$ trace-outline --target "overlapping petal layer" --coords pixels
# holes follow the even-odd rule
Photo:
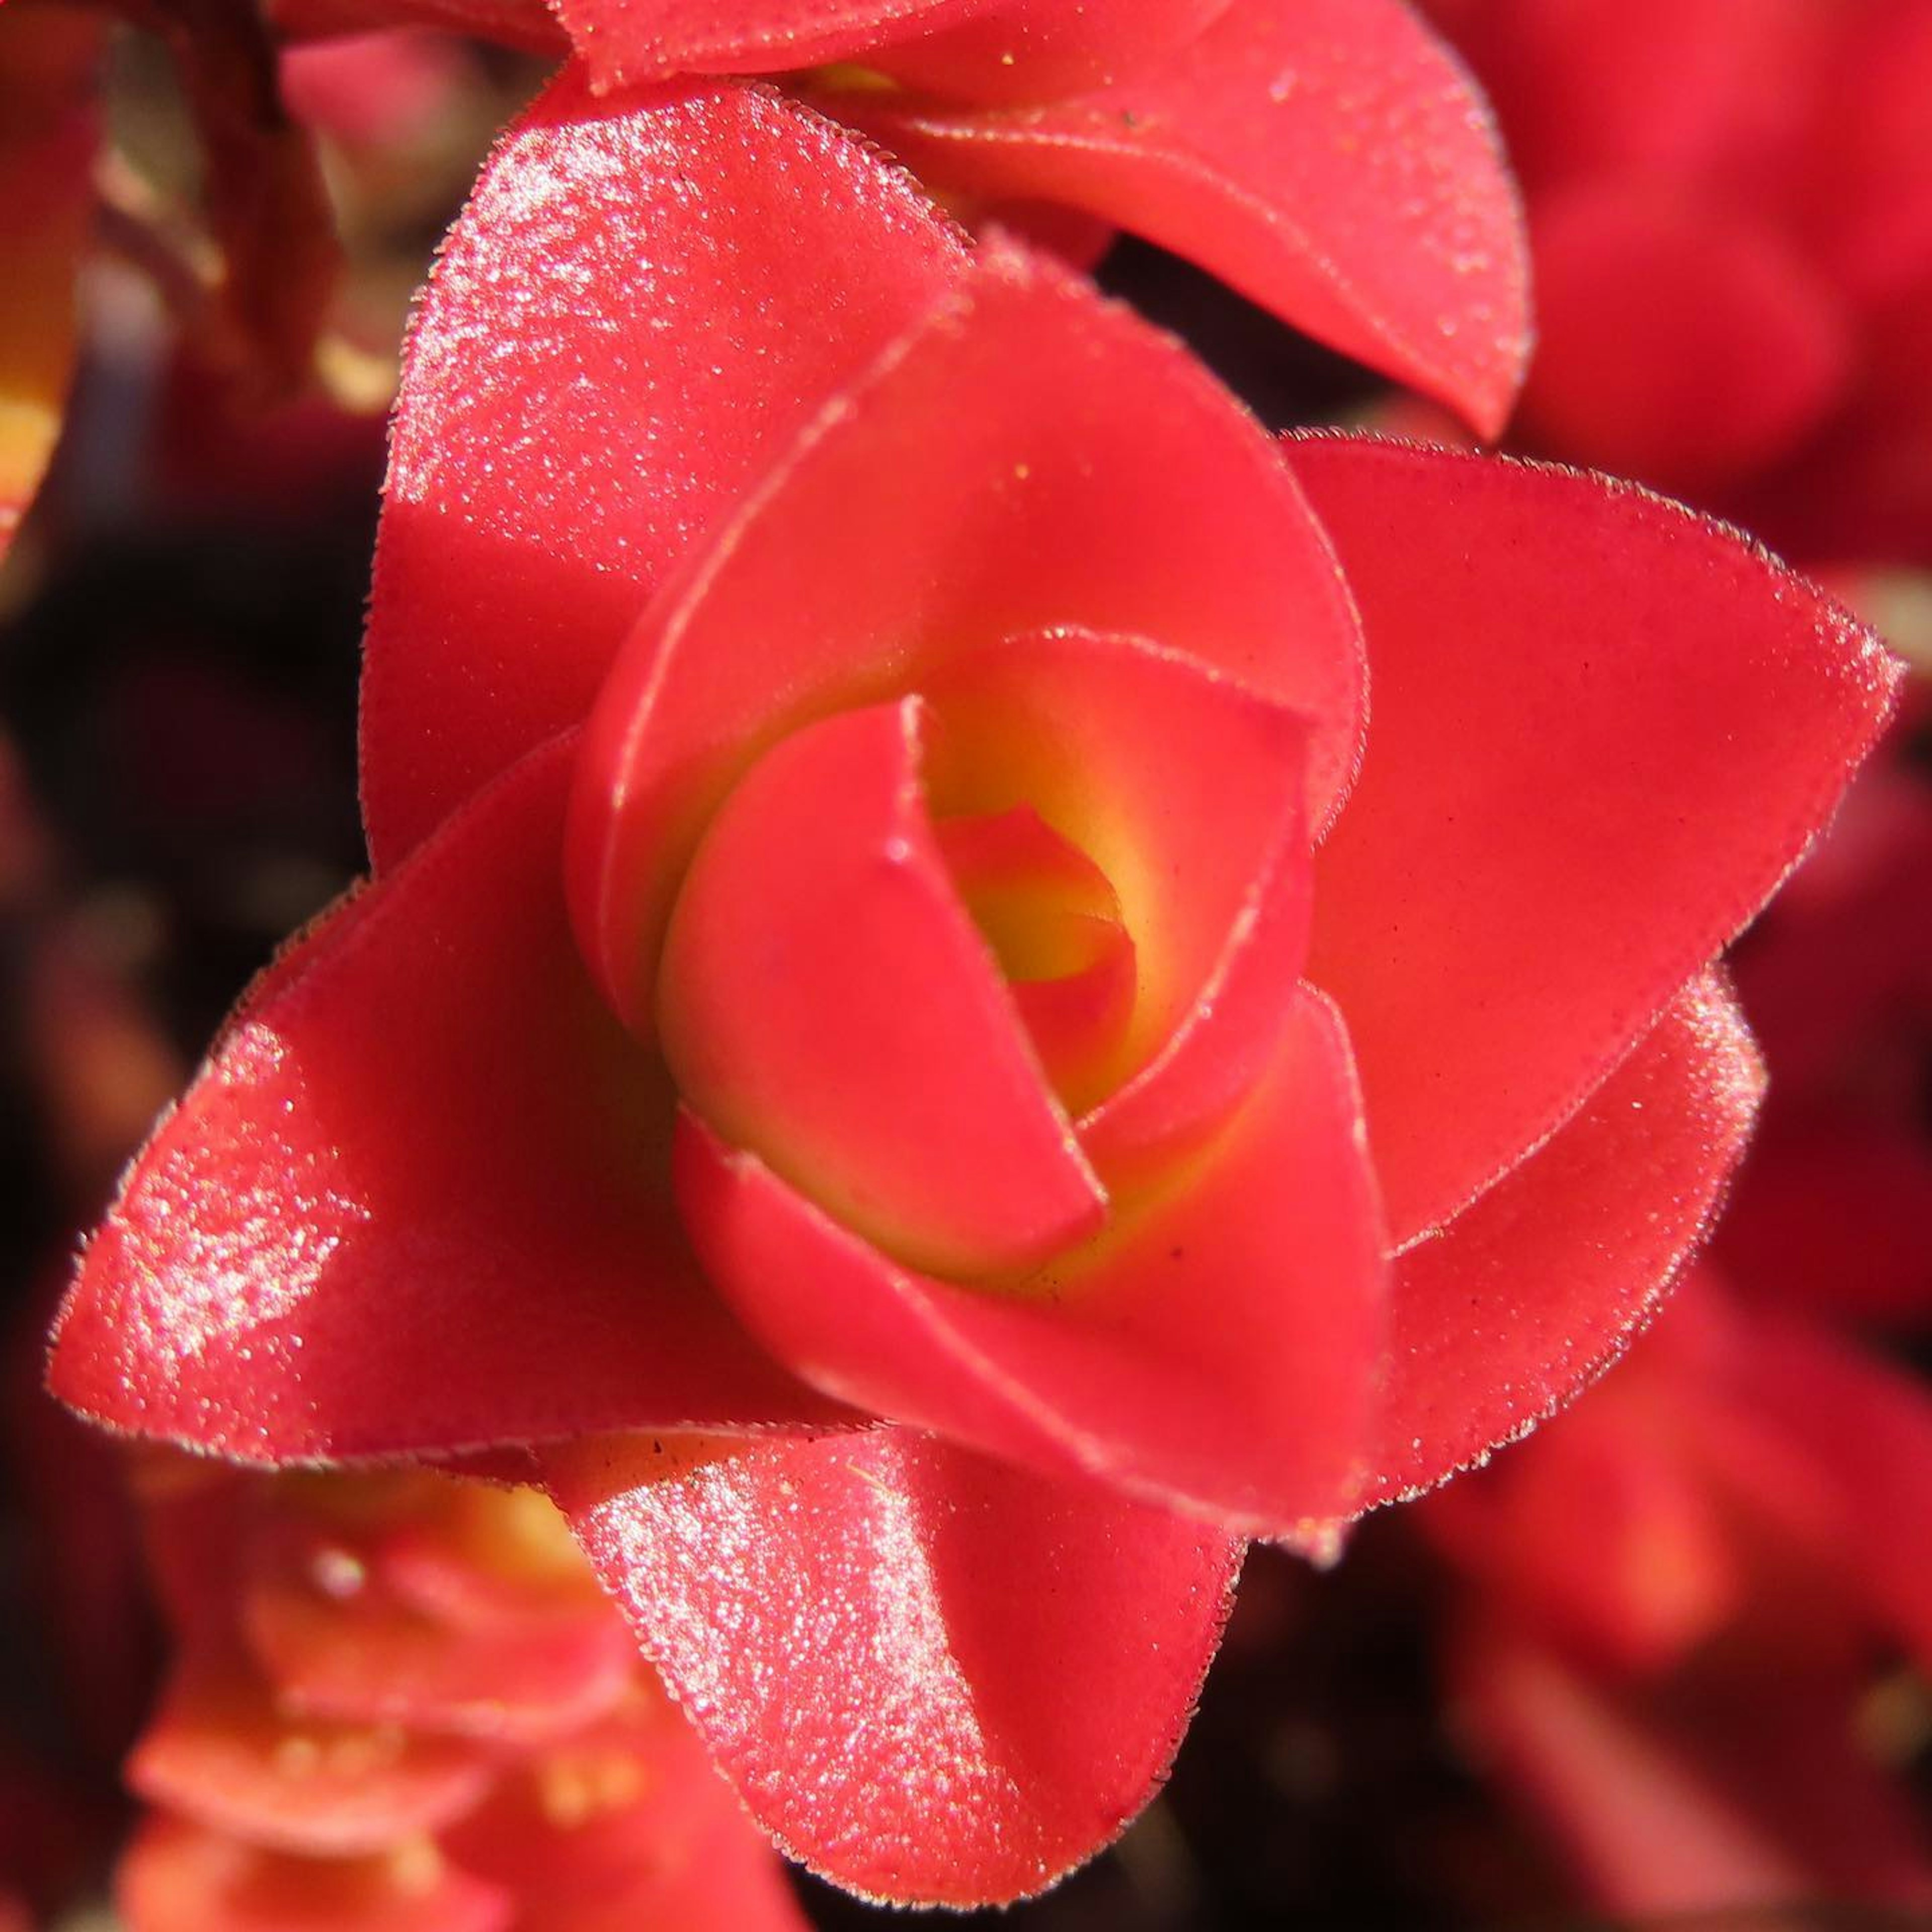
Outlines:
[[[810,1442],[776,1441],[720,1454],[648,1440],[557,1450],[547,1460],[552,1487],[652,1657],[762,1823],[794,1855],[854,1891],[898,1900],[964,1903],[1036,1892],[1118,1832],[1165,1774],[1225,1618],[1239,1546],[1222,1536],[1089,1483],[1050,1484],[900,1429]]]
[[[1748,919],[1803,850],[1887,715],[1899,668],[1842,610],[1731,532],[1632,488],[1574,473],[1351,437],[1312,436],[1291,442],[1288,455],[1336,545],[1363,609],[1374,683],[1374,728],[1360,784],[1318,860],[1312,979],[1340,1001],[1360,1061],[1374,1154],[1398,1243],[1444,1221],[1552,1130],[1602,1078],[1679,987]]]
[[[766,88],[728,85],[662,90],[607,107],[592,102],[580,76],[566,75],[506,136],[452,234],[418,316],[400,392],[366,645],[362,719],[363,806],[374,864],[384,871],[497,770],[587,712],[611,657],[652,586],[698,530],[734,499],[811,414],[923,309],[958,266],[958,242],[907,178],[853,140]],[[836,318],[836,326],[798,327],[800,315]]]
[[[1286,1534],[1348,1510],[1366,1441],[1385,1337],[1382,1232],[1345,1036],[1325,1004],[1306,996],[1289,1006],[1271,1066],[1240,1114],[1178,1183],[1152,1201],[1125,1207],[1101,1238],[1000,1292],[959,1288],[897,1265],[693,1119],[680,1136],[680,1196],[687,1226],[712,1281],[773,1352],[832,1395],[1048,1472],[1093,1475],[1122,1490],[1254,1533]]]
[[[1720,979],[1705,974],[1684,989],[1627,1058],[1554,1136],[1442,1232],[1419,1240],[1397,1258],[1391,1290],[1391,1340],[1384,1395],[1384,1437],[1372,1461],[1372,1500],[1384,1500],[1426,1487],[1545,1419],[1622,1351],[1703,1233],[1745,1145],[1762,1075],[1744,1022]]]
[[[916,94],[827,84],[809,97],[874,136],[928,179],[971,196],[1069,202],[1183,254],[1300,328],[1448,404],[1486,436],[1500,433],[1528,354],[1528,273],[1519,208],[1482,97],[1444,45],[1400,0],[1235,0],[1206,30],[1152,68],[1096,92],[995,111],[951,108]]]
[[[658,1013],[666,1057],[683,1101],[732,1142],[752,1148],[833,1215],[922,1264],[967,1276],[1030,1267],[1096,1230],[1105,1216],[1106,1196],[1082,1159],[988,949],[953,886],[922,796],[922,706],[909,698],[836,716],[793,734],[765,757],[712,820],[679,897],[658,976]]]
[[[749,762],[810,719],[910,690],[975,648],[1062,626],[1147,640],[1299,715],[1308,726],[1308,812],[1319,824],[1345,790],[1357,758],[1363,696],[1359,634],[1330,550],[1268,441],[1181,349],[1039,260],[1000,248],[984,253],[968,280],[849,393],[838,397],[738,512],[714,528],[633,634],[603,691],[587,737],[572,824],[572,901],[578,937],[613,1005],[647,1033],[650,976],[675,886],[704,824]],[[1174,920],[1174,945],[1199,945],[1202,932]],[[1015,759],[1037,768],[1039,748],[1018,742]]]
[[[179,1108],[161,1125],[89,1250],[57,1338],[52,1384],[66,1401],[109,1424],[244,1460],[279,1461],[454,1449],[608,1428],[829,1419],[835,1412],[773,1365],[725,1317],[688,1255],[666,1186],[671,1095],[595,996],[576,957],[563,909],[559,856],[573,745],[567,740],[537,753],[453,819],[413,860],[297,944],[237,1021]]]

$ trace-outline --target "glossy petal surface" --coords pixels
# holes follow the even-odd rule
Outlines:
[[[362,720],[364,821],[379,873],[514,758],[584,717],[619,644],[664,568],[831,393],[919,314],[956,268],[958,244],[908,180],[852,139],[764,88],[716,86],[593,104],[580,78],[566,75],[505,136],[445,248],[417,320],[399,399],[366,647]],[[836,327],[798,328],[800,314],[836,316]]]
[[[968,916],[939,849],[922,794],[922,705],[910,698],[835,716],[791,735],[762,760],[712,820],[680,892],[662,959],[658,999],[661,1039],[682,1099],[730,1141],[752,1148],[835,1216],[924,1266],[968,1276],[1030,1266],[1098,1228],[1106,1204],[1048,1088],[988,946]]]
[[[1684,989],[1654,1029],[1555,1136],[1438,1234],[1418,1242],[1396,1262],[1384,1440],[1372,1462],[1376,1498],[1390,1499],[1433,1484],[1544,1420],[1618,1354],[1706,1229],[1732,1170],[1742,1157],[1763,1079],[1747,1029],[1721,982],[1707,975]]]
[[[645,1442],[556,1452],[550,1479],[597,1566],[722,1765],[782,1846],[849,1888],[898,1900],[970,1902],[1033,1892],[1113,1838],[1163,1777],[1219,1636],[1239,1552],[1226,1538],[1087,1484],[1052,1485],[903,1430],[884,1430],[836,1442],[772,1441],[710,1461]]]
[[[1181,349],[1044,262],[1003,248],[983,253],[963,288],[825,412],[743,508],[714,530],[633,634],[602,694],[586,746],[572,821],[571,898],[578,934],[608,996],[634,1027],[650,1028],[648,978],[675,885],[704,822],[751,760],[808,719],[920,688],[926,675],[976,647],[1064,625],[1143,639],[1224,674],[1308,721],[1310,814],[1319,823],[1346,784],[1355,759],[1361,698],[1359,639],[1330,554],[1268,442]]]
[[[760,1422],[826,1413],[730,1324],[688,1261],[663,1181],[670,1099],[584,979],[563,915],[558,855],[572,745],[539,752],[453,820],[408,866],[361,896],[286,955],[134,1168],[119,1202],[92,1242],[63,1316],[52,1382],[64,1400],[111,1425],[247,1460],[291,1460],[460,1448],[652,1423]]]
[[[1048,1472],[1088,1473],[1130,1492],[1260,1534],[1284,1534],[1346,1510],[1367,1434],[1384,1334],[1382,1228],[1359,1132],[1359,1104],[1340,1025],[1323,1003],[1305,996],[1293,1008],[1259,1091],[1167,1195],[1124,1208],[1103,1237],[1002,1292],[958,1288],[898,1268],[791,1190],[766,1168],[687,1120],[679,1145],[680,1202],[709,1275],[772,1352],[830,1394]]]
[[[1069,100],[997,112],[950,111],[913,97],[854,88],[823,93],[827,110],[867,129],[927,178],[972,196],[1067,201],[1190,258],[1300,328],[1450,404],[1486,436],[1500,432],[1528,356],[1527,266],[1518,207],[1485,104],[1446,46],[1399,0],[1235,0],[1211,26],[1150,72]]]
[[[1550,1132],[1609,1070],[1680,986],[1753,914],[1799,854],[1888,712],[1898,668],[1847,614],[1732,532],[1641,491],[1586,476],[1361,439],[1322,436],[1294,440],[1288,453],[1340,551],[1362,605],[1373,680],[1374,726],[1360,784],[1318,861],[1312,977],[1346,1013],[1366,1096],[1372,1145],[1397,1241],[1440,1223]]]

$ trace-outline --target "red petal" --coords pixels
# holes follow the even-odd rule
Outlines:
[[[610,1426],[794,1419],[828,1411],[763,1358],[725,1316],[689,1259],[664,1184],[670,1100],[659,1073],[602,1010],[581,973],[562,907],[559,854],[573,746],[566,740],[536,754],[456,818],[405,868],[364,893],[286,956],[134,1168],[122,1198],[90,1245],[59,1327],[51,1382],[62,1398],[101,1422],[247,1460],[310,1460],[519,1442]]]
[[[926,178],[978,198],[1067,200],[1191,258],[1298,327],[1448,403],[1490,436],[1504,422],[1528,355],[1527,260],[1516,196],[1486,105],[1444,44],[1398,0],[1236,0],[1211,27],[1150,72],[1068,100],[1001,112],[946,110],[891,92],[826,88],[818,96],[830,110],[870,131]]]
[[[599,699],[573,811],[571,893],[580,940],[613,1004],[647,1030],[650,1010],[640,986],[698,831],[749,760],[805,722],[910,689],[977,646],[1065,626],[1144,639],[1224,674],[1310,722],[1311,812],[1318,823],[1346,781],[1355,756],[1360,696],[1358,642],[1331,557],[1270,446],[1184,351],[1044,261],[997,248],[982,252],[964,290],[839,399],[744,508],[713,532],[632,638]]]
[[[1376,1158],[1397,1240],[1441,1222],[1565,1118],[1678,988],[1751,915],[1818,829],[1888,711],[1899,669],[1845,613],[1731,532],[1624,484],[1461,454],[1330,436],[1296,441],[1290,455],[1334,538],[1364,613],[1374,684],[1374,724],[1361,784],[1318,862],[1312,978],[1340,1000],[1360,1059]]]
[[[958,247],[908,182],[851,139],[766,90],[729,86],[599,108],[568,74],[505,138],[447,244],[418,315],[398,406],[368,633],[362,715],[364,810],[376,869],[389,867],[468,794],[524,751],[584,717],[619,644],[663,570],[835,389],[918,313],[956,270]],[[837,326],[799,328],[800,315],[836,316]]]
[[[500,1892],[446,1866],[432,1846],[422,1841],[383,1856],[365,1858],[314,1858],[264,1851],[183,1821],[161,1816],[143,1824],[122,1857],[116,1876],[116,1902],[125,1924],[140,1932],[509,1932],[514,1902]]]
[[[684,1102],[730,1141],[751,1148],[832,1213],[925,1267],[969,1276],[1033,1266],[1100,1226],[1106,1201],[1048,1087],[991,952],[962,904],[934,836],[922,792],[922,706],[907,699],[836,716],[792,734],[760,760],[712,820],[681,889],[660,963],[657,1009],[665,1054]]]
[[[883,1898],[964,1905],[1032,1893],[1108,1843],[1152,1794],[1170,1762],[1225,1617],[1238,1546],[1198,1526],[1085,1484],[1052,1485],[901,1430],[828,1441],[778,1440],[696,1467],[636,1442],[553,1458],[551,1482],[596,1564],[723,1766],[781,1846],[843,1886]]]
[[[998,0],[754,0],[754,4],[720,7],[715,0],[550,0],[599,91],[692,73],[773,74],[854,58],[899,36],[914,36],[963,22],[992,9]]]
[[[1054,1474],[1089,1474],[1130,1492],[1252,1534],[1287,1534],[1346,1510],[1372,1424],[1374,1380],[1384,1339],[1382,1234],[1344,1036],[1324,1004],[1305,998],[1296,1006],[1264,1084],[1180,1188],[1123,1215],[1096,1243],[1005,1290],[964,1289],[902,1270],[824,1216],[762,1166],[687,1120],[678,1156],[680,1202],[709,1274],[753,1330],[808,1379],[843,1400]]]
[[[178,1675],[125,1767],[126,1783],[137,1796],[265,1848],[339,1856],[374,1853],[448,1823],[479,1802],[496,1774],[496,1761],[477,1745],[460,1739],[407,1734],[394,1726],[349,1726],[303,1720],[278,1713],[266,1686],[238,1671],[220,1675],[205,1670]]]
[[[952,98],[987,102],[1040,102],[1108,85],[1168,62],[1226,9],[1229,0],[1111,0],[1102,7],[1084,0],[998,0],[998,4],[981,5],[959,24],[937,27],[915,38],[867,53],[865,63],[916,90]]]
[[[1378,1500],[1413,1492],[1475,1461],[1551,1414],[1621,1352],[1700,1238],[1745,1144],[1762,1076],[1744,1022],[1720,982],[1708,975],[1686,988],[1651,1032],[1558,1134],[1442,1232],[1419,1241],[1398,1259],[1392,1295],[1394,1336],[1384,1394],[1384,1442],[1370,1466]]]
[[[1228,956],[1251,926],[1264,918],[1279,925],[1280,978],[1268,990],[1274,1016],[1304,961],[1308,910],[1307,723],[1287,706],[1190,657],[1139,640],[1065,627],[955,657],[920,682],[936,715],[934,782],[939,810],[977,814],[1030,806],[1090,857],[1114,890],[1134,950],[1137,998],[1118,1074],[1138,1073],[1209,999],[1225,998]]]

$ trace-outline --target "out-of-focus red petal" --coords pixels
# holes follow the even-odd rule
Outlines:
[[[1540,1817],[1590,1896],[1612,1910],[1642,1916],[1712,1913],[1722,1919],[1807,1898],[1848,1896],[1924,1904],[1932,1900],[1932,1870],[1919,1820],[1900,1784],[1856,1747],[1849,1712],[1853,1682],[1784,1678],[1769,1696],[1760,1678],[1742,1688],[1689,1684],[1684,1696],[1634,1694],[1581,1672],[1558,1652],[1505,1628],[1478,1628],[1459,1642],[1450,1673],[1465,1724],[1498,1773]]]
[[[1261,1090],[1191,1169],[1152,1202],[1129,1205],[1100,1240],[1005,1289],[964,1289],[898,1268],[789,1189],[770,1170],[688,1119],[679,1141],[680,1198],[695,1244],[719,1290],[780,1358],[839,1398],[1052,1473],[1090,1474],[1127,1491],[1253,1534],[1287,1534],[1346,1510],[1371,1426],[1376,1371],[1385,1340],[1382,1232],[1344,1036],[1326,1004],[1305,995],[1295,1005]]]
[[[1924,1522],[1932,1507],[1932,1397],[1920,1382],[1808,1321],[1752,1310],[1751,1346],[1738,1362],[1739,1378],[1749,1396],[1813,1463],[1829,1489],[1844,1535],[1844,1556],[1860,1575],[1868,1598],[1922,1667],[1932,1666],[1932,1554],[1924,1537],[1906,1528]]]
[[[1744,1024],[1720,980],[1707,974],[1684,990],[1647,1036],[1557,1134],[1442,1232],[1422,1239],[1398,1258],[1391,1292],[1393,1330],[1382,1445],[1370,1463],[1372,1497],[1385,1500],[1427,1486],[1534,1426],[1617,1355],[1700,1238],[1744,1148],[1763,1078]]]
[[[1539,466],[1349,436],[1297,439],[1288,454],[1336,542],[1363,610],[1373,682],[1373,730],[1360,785],[1318,861],[1312,978],[1340,1001],[1360,1061],[1374,1150],[1397,1241],[1442,1222],[1564,1118],[1683,984],[1755,910],[1817,830],[1889,711],[1899,668],[1848,614],[1732,532],[1626,484]]]
[[[494,41],[543,56],[558,57],[566,50],[566,37],[544,0],[265,0],[263,10],[278,32],[286,38],[320,38],[388,30],[406,24]]]
[[[466,1870],[516,1894],[523,1902],[517,1932],[804,1932],[808,1924],[786,1881],[782,1862],[710,1762],[696,1730],[659,1694],[642,1691],[630,1709],[514,1766],[484,1803],[442,1837],[444,1850]]]
[[[130,1932],[510,1932],[515,1904],[507,1894],[449,1866],[427,1840],[368,1858],[309,1858],[265,1850],[184,1820],[158,1814],[140,1828],[116,1868],[116,1904]]]
[[[1357,753],[1362,691],[1354,619],[1328,548],[1268,441],[1183,350],[1043,260],[998,245],[982,251],[964,286],[826,411],[747,504],[700,544],[630,640],[605,686],[586,741],[572,822],[571,898],[580,940],[609,998],[636,1028],[650,1029],[649,976],[676,884],[704,822],[751,760],[811,718],[908,690],[974,647],[1064,626],[1154,641],[1296,712],[1310,724],[1310,813],[1319,824],[1346,784]]]
[[[660,963],[656,1011],[664,1054],[683,1101],[733,1144],[749,1148],[839,1220],[860,1228],[915,1264],[968,1276],[1031,1267],[1099,1228],[1106,1202],[1042,1074],[992,952],[962,904],[935,838],[923,795],[924,705],[910,698],[838,715],[795,733],[766,754],[712,818],[680,890]]]
[[[1529,443],[1620,474],[1637,475],[1702,500],[1789,453],[1842,400],[1852,374],[1852,323],[1831,281],[1772,228],[1646,181],[1585,184],[1540,197],[1532,206],[1539,343],[1516,428]]]
[[[957,267],[958,242],[906,178],[852,138],[765,88],[725,85],[596,105],[574,70],[560,79],[500,144],[442,254],[417,320],[398,405],[366,646],[362,718],[363,802],[373,860],[380,873],[498,770],[586,714],[612,656],[664,568],[836,388],[921,311]],[[795,326],[806,314],[837,319],[822,328]]]
[[[1192,259],[1298,327],[1450,405],[1488,436],[1501,432],[1528,357],[1527,260],[1516,195],[1483,98],[1445,45],[1400,0],[1235,0],[1211,26],[1152,70],[1065,101],[994,112],[948,110],[916,97],[862,88],[827,88],[815,97],[882,141],[928,179],[974,196],[1068,200]]]
[[[520,1442],[606,1426],[824,1418],[827,1407],[770,1363],[725,1316],[688,1256],[664,1183],[672,1102],[662,1075],[604,1011],[578,964],[562,908],[559,856],[572,742],[541,750],[456,818],[404,868],[362,894],[285,956],[133,1168],[121,1199],[93,1240],[62,1316],[51,1381],[63,1400],[108,1425],[245,1460],[303,1460]]]
[[[388,1586],[356,1540],[298,1518],[272,1520],[244,1591],[241,1615],[247,1641],[284,1709],[292,1716],[359,1726],[396,1725],[522,1744],[565,1736],[614,1706],[626,1692],[635,1668],[635,1654],[623,1627],[600,1600],[474,1627],[423,1615]]]
[[[460,1738],[407,1733],[394,1724],[350,1726],[291,1718],[278,1712],[267,1687],[249,1672],[200,1668],[178,1673],[125,1767],[128,1786],[142,1798],[268,1849],[338,1856],[372,1854],[447,1824],[481,1800],[496,1773],[495,1761],[479,1746]]]
[[[904,1901],[974,1903],[1034,1892],[1113,1838],[1164,1777],[1224,1621],[1239,1545],[1167,1512],[1136,1506],[1101,1485],[1050,1484],[901,1429],[830,1440],[776,1440],[694,1466],[671,1444],[587,1445],[548,1456],[552,1488],[716,1757],[782,1848],[851,1890]]]

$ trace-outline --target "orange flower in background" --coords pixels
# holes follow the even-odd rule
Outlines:
[[[532,1491],[501,1491],[427,1474],[266,1478],[156,1459],[142,1466],[150,1547],[179,1646],[167,1690],[128,1766],[130,1787],[154,1808],[122,1857],[116,1892],[129,1932],[278,1932],[307,1925],[338,1932],[592,1932],[668,1922],[786,1932],[804,1924],[773,1858],[638,1658],[628,1633],[587,1571],[553,1507]]]

